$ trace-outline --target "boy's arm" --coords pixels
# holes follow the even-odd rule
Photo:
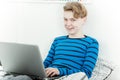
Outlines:
[[[84,64],[81,70],[83,72],[85,72],[89,79],[91,77],[92,73],[93,70],[96,64],[97,59],[98,57],[99,45],[97,41],[93,41],[88,48],[87,51],[85,59]]]
[[[45,68],[46,68],[52,63],[53,59],[53,57],[55,53],[54,48],[55,50],[55,40],[52,44],[48,54],[46,58],[43,63]]]

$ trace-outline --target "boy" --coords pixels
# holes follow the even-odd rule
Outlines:
[[[54,42],[52,43],[51,48],[47,57],[46,58],[44,62],[44,65],[46,69],[45,71],[46,71],[47,76],[51,77],[56,76],[61,76],[68,75],[79,72],[81,73],[85,73],[89,79],[91,77],[93,69],[94,69],[98,55],[98,44],[97,40],[89,36],[85,35],[82,31],[82,27],[84,24],[86,20],[87,16],[87,11],[86,9],[81,3],[77,2],[68,2],[64,7],[64,21],[65,27],[68,33],[68,35],[62,36],[55,38]]]

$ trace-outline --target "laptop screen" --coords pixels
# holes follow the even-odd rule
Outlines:
[[[12,43],[0,42],[0,60],[4,70],[8,73],[15,73],[25,75],[38,76],[42,78],[45,78],[46,76],[43,64],[42,58],[40,53],[39,48],[37,45],[21,44],[19,43]]]

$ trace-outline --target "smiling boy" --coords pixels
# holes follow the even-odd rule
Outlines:
[[[82,28],[85,22],[86,22],[87,16],[87,11],[84,5],[78,2],[69,2],[65,4],[64,9],[64,20],[65,28],[68,34],[68,35],[56,37],[52,44],[49,52],[47,57],[46,58],[44,62],[44,65],[46,69],[46,72],[47,76],[53,77],[54,76],[60,76],[69,75],[75,73],[82,72],[80,73],[85,73],[89,79],[91,77],[93,69],[94,69],[98,55],[98,41],[95,39],[89,36],[84,34],[82,30]]]

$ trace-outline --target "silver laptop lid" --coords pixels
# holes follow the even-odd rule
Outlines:
[[[14,73],[21,74],[25,75],[38,76],[41,78],[45,78],[46,77],[44,68],[42,60],[38,46],[34,45],[22,44],[14,43],[10,43],[0,42],[0,60],[4,70],[9,73]]]

